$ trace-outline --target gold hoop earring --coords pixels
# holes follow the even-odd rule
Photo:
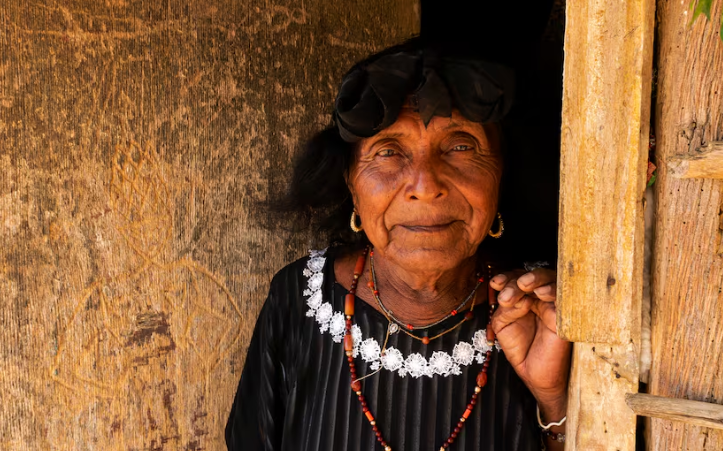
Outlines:
[[[350,223],[350,227],[353,232],[358,233],[362,231],[363,230],[363,226],[359,225],[358,227],[357,222],[357,213],[355,208],[352,212]]]
[[[488,233],[492,238],[496,238],[496,239],[501,237],[504,231],[504,225],[501,214],[498,211],[497,216],[497,218],[499,223],[499,227],[497,231],[498,232],[492,232],[491,228]]]

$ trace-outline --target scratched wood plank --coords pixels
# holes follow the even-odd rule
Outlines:
[[[718,24],[699,20],[691,26],[687,5],[672,1],[659,1],[658,58],[658,88],[655,123],[659,174],[655,189],[657,195],[652,314],[652,331],[653,357],[649,394],[723,404],[723,296],[723,248],[721,244],[721,215],[723,204],[723,181],[710,179],[680,179],[673,177],[668,169],[668,162],[679,157],[693,156],[706,144],[723,139],[723,46],[718,35]],[[647,432],[648,450],[693,450],[710,451],[723,449],[723,431],[661,419],[650,419]],[[720,17],[723,2],[713,2],[712,17]]]
[[[565,450],[594,451],[635,451],[636,429],[636,415],[626,404],[626,393],[637,393],[639,368],[638,353],[632,343],[627,346],[575,343],[570,378]]]
[[[561,148],[560,224],[558,268],[558,333],[571,341],[626,344],[638,337],[641,311],[643,240],[643,200],[648,139],[654,15],[654,0],[586,0],[567,3]]]
[[[252,206],[282,187],[297,141],[328,123],[337,83],[349,64],[374,51],[403,40],[418,31],[416,0],[395,2],[371,1],[210,0],[157,2],[146,0],[13,0],[0,2],[0,369],[0,450],[222,450],[225,424],[254,322],[274,272],[306,251],[309,237],[291,237],[259,228]]]

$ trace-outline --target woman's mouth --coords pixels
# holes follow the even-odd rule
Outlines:
[[[409,231],[419,233],[432,233],[446,231],[453,225],[460,221],[455,220],[442,223],[425,223],[405,224],[399,225]]]

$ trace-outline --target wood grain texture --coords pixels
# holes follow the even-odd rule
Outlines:
[[[678,178],[700,178],[723,179],[723,142],[714,142],[698,149],[698,153],[691,155],[686,154],[684,155],[670,156],[667,161],[670,176]]]
[[[133,0],[0,1],[0,373],[0,450],[224,450],[223,430],[243,364],[246,346],[273,273],[306,252],[309,237],[264,231],[254,219],[254,204],[282,186],[297,142],[330,122],[331,106],[340,77],[350,64],[374,51],[406,39],[418,30],[416,1],[263,1],[199,0],[194,2]]]
[[[570,378],[565,451],[635,451],[636,415],[625,403],[625,394],[637,392],[638,388],[639,362],[637,351],[632,344],[625,346],[575,343]]]
[[[723,406],[716,404],[689,400],[669,398],[640,393],[630,394],[626,397],[627,405],[639,416],[653,417],[676,421],[681,421],[687,424],[695,425],[718,429],[723,429]]]
[[[719,252],[721,241],[720,217],[723,201],[721,181],[708,179],[678,179],[670,176],[667,163],[671,158],[696,154],[698,149],[707,143],[723,140],[723,46],[718,35],[718,27],[701,19],[689,27],[690,14],[685,3],[660,0],[658,4],[658,87],[655,121],[659,175],[655,187],[657,197],[652,314],[652,332],[653,358],[649,394],[723,404],[723,258]],[[723,450],[723,432],[667,420],[651,419],[647,430],[648,450]],[[720,17],[723,2],[713,2],[712,17]]]
[[[643,201],[648,142],[654,11],[654,0],[586,0],[567,3],[561,148],[560,219],[558,273],[558,333],[570,341],[627,344],[639,336],[641,311],[643,240]]]
[[[566,450],[606,450],[631,451],[635,449],[635,416],[625,403],[625,394],[638,390],[643,256],[643,202],[649,126],[654,10],[654,2],[650,0],[607,1],[588,0],[567,3],[566,17],[561,159],[560,221],[558,271],[558,334],[575,342],[569,392]]]

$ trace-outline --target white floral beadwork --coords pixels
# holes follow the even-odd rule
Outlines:
[[[453,358],[455,362],[460,365],[470,365],[474,359],[475,355],[475,351],[474,347],[470,344],[466,342],[461,342],[456,344],[453,350]]]
[[[493,348],[487,342],[485,329],[476,331],[471,342],[460,342],[455,345],[452,355],[442,351],[434,351],[429,361],[419,353],[413,353],[405,359],[401,351],[392,347],[383,350],[378,341],[373,338],[364,339],[360,327],[353,323],[351,330],[353,345],[352,355],[355,359],[360,356],[373,372],[381,368],[397,373],[401,377],[408,375],[417,378],[423,376],[432,377],[436,375],[446,376],[461,374],[461,367],[469,365],[475,361],[481,364],[486,360],[486,353]],[[318,251],[312,250],[307,265],[302,274],[308,278],[307,287],[303,292],[308,308],[305,316],[315,318],[321,332],[330,334],[334,342],[342,343],[345,332],[346,324],[344,312],[335,312],[330,302],[324,302],[322,290],[324,278],[323,269],[326,263],[326,249]],[[496,342],[494,348],[500,351],[500,344]]]
[[[393,372],[398,370],[403,367],[404,363],[404,358],[402,353],[397,349],[393,347],[390,347],[382,354],[381,359],[381,363],[384,368]]]
[[[352,327],[351,332],[353,344],[353,351],[352,356],[355,358],[358,358],[360,345],[363,339],[361,328],[357,324],[353,324]]]
[[[308,285],[309,289],[313,292],[319,291],[323,283],[323,273],[315,273],[309,278]]]
[[[447,376],[452,373],[454,366],[459,366],[454,364],[452,357],[448,353],[439,351],[434,351],[429,361],[429,365],[432,372],[440,375]]]
[[[322,305],[323,299],[321,291],[316,291],[311,295],[307,301],[307,305],[308,305],[312,314],[308,316],[315,316],[315,311]]]
[[[339,312],[335,312],[332,317],[330,323],[329,327],[329,331],[332,336],[333,341],[337,343],[342,343],[345,332],[345,318],[343,313]]]
[[[413,377],[417,378],[426,375],[430,375],[431,371],[429,365],[426,360],[420,353],[414,353],[409,355],[405,361],[405,368],[407,373]]]
[[[327,302],[322,304],[319,308],[316,313],[316,321],[319,323],[321,332],[325,332],[329,329],[331,320],[333,316],[333,308],[330,303]]]
[[[379,343],[373,338],[368,338],[361,343],[360,348],[361,357],[364,361],[369,362],[374,362],[380,360],[381,354],[381,349]]]
[[[486,329],[476,331],[474,335],[472,340],[474,347],[479,353],[484,354],[491,349],[491,348],[487,342]]]
[[[326,259],[322,256],[325,254],[325,250],[323,250],[315,257],[310,258],[307,269],[314,273],[321,273],[325,264]]]

